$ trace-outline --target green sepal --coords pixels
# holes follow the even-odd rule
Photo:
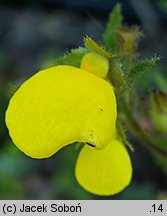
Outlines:
[[[116,59],[111,59],[110,62],[109,68],[109,72],[107,78],[111,81],[115,88],[120,89],[127,89],[128,87],[128,86],[124,78],[120,64]]]
[[[90,51],[88,52],[92,52],[107,58],[108,59],[110,59],[112,57],[110,53],[105,50],[102,46],[98,44],[91,38],[87,36],[84,38],[84,43],[85,47]]]
[[[69,65],[77,67],[80,67],[81,60],[86,53],[88,53],[88,50],[86,48],[80,47],[79,48],[73,49],[68,53],[62,57],[59,57],[55,60],[54,65],[54,66],[59,65]]]

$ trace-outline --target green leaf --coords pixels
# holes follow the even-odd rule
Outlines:
[[[54,63],[55,67],[57,65],[69,65],[77,67],[80,67],[81,60],[83,57],[88,51],[86,48],[78,47],[80,48],[72,49],[69,53],[62,57],[57,58]]]
[[[86,36],[84,40],[85,47],[91,52],[93,52],[97,54],[101,55],[107,58],[108,59],[112,58],[111,57],[111,54],[105,50],[102,46],[97,44],[93,39],[87,36]]]
[[[130,85],[135,81],[147,70],[151,68],[156,65],[156,64],[160,59],[160,57],[152,57],[154,58],[139,61],[139,62],[134,65],[130,70],[128,74],[128,81]]]
[[[109,20],[107,24],[106,29],[103,35],[103,39],[105,47],[110,50],[115,51],[116,51],[118,47],[117,40],[117,31],[118,27],[120,27],[122,23],[123,17],[122,18],[121,8],[120,4],[117,4],[114,8],[109,17]]]

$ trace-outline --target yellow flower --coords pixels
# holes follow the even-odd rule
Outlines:
[[[101,195],[110,195],[118,192],[128,185],[131,178],[131,163],[127,152],[121,141],[112,141],[114,135],[117,111],[116,110],[116,100],[112,85],[101,77],[106,77],[108,69],[108,61],[103,57],[96,54],[87,54],[83,59],[80,69],[72,66],[62,65],[46,69],[37,73],[22,84],[11,99],[6,114],[6,123],[11,137],[16,146],[27,155],[33,158],[47,158],[51,156],[64,146],[77,142],[82,142],[88,144],[81,150],[76,167],[76,176],[80,184],[87,190],[93,193]],[[94,66],[91,66],[92,62]]]

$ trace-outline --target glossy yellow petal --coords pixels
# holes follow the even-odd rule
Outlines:
[[[115,97],[112,86],[106,81],[86,71],[70,66],[57,66],[42,71],[36,74],[26,81],[23,84],[16,92],[11,99],[6,114],[6,122],[11,138],[18,148],[31,157],[36,158],[45,158],[52,155],[61,148],[66,145],[76,141],[87,142],[95,146],[95,148],[103,148],[109,141],[115,129],[116,113],[116,104]]]
[[[105,78],[107,75],[109,68],[109,60],[106,58],[102,56],[95,53],[89,53],[85,55],[82,60],[80,68],[84,70],[88,71],[100,77]]]
[[[88,146],[84,146],[79,155],[75,171],[76,177],[80,185],[86,190],[94,194],[101,195],[112,195],[117,193],[124,189],[130,182],[132,174],[131,162],[127,151],[123,144],[119,140],[114,140],[102,150],[96,150]]]

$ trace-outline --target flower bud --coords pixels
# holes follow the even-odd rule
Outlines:
[[[118,43],[120,51],[122,51],[123,54],[127,55],[131,55],[135,53],[138,42],[141,35],[142,35],[138,28],[138,27],[135,26],[131,28],[123,27],[118,28],[117,32],[118,36]]]

